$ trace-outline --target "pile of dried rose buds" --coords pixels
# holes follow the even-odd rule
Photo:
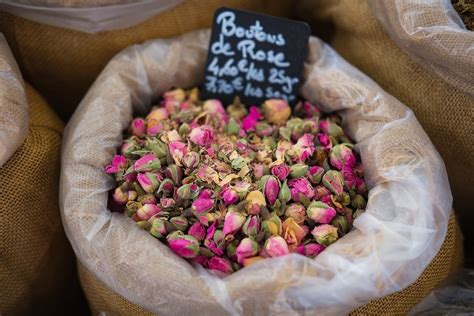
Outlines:
[[[178,255],[223,276],[262,259],[295,253],[314,258],[331,244],[351,230],[353,221],[365,209],[367,194],[362,167],[351,141],[340,126],[340,118],[335,115],[323,116],[315,105],[302,101],[298,103],[291,118],[291,109],[285,100],[269,99],[260,108],[253,106],[248,110],[237,100],[225,110],[219,100],[200,101],[198,89],[187,91],[177,89],[164,93],[161,106],[153,109],[146,118],[134,118],[119,153],[104,171],[114,175],[119,186],[110,193],[109,206],[113,211],[123,211],[153,236],[164,242]]]

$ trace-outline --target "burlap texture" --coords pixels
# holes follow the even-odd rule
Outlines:
[[[74,273],[74,258],[69,244],[63,230],[59,212],[58,199],[60,152],[63,124],[41,97],[31,86],[25,85],[29,102],[30,118],[29,130],[25,142],[7,162],[0,169],[0,285],[0,315],[24,315],[61,313],[66,312],[65,304],[70,303],[70,293],[73,286],[72,277]]]
[[[0,32],[0,167],[5,163],[23,142],[28,131],[28,105],[22,77],[17,65],[6,41],[3,35]]]
[[[52,105],[57,113],[64,119],[69,118],[92,83],[109,60],[118,52],[128,46],[154,38],[164,38],[174,36],[198,29],[211,26],[214,12],[217,8],[224,6],[266,13],[278,16],[288,16],[292,13],[290,0],[278,0],[274,1],[264,0],[187,0],[181,4],[138,25],[122,30],[112,31],[95,34],[88,34],[41,24],[0,12],[0,29],[5,35],[25,77],[28,81],[33,83]]]
[[[354,140],[363,162],[370,193],[366,212],[355,221],[353,231],[329,247],[313,260],[295,254],[261,261],[221,280],[193,267],[172,253],[170,249],[133,224],[127,217],[107,210],[107,193],[115,184],[112,178],[103,172],[103,168],[113,156],[122,139],[122,132],[131,120],[132,114],[145,114],[159,95],[173,86],[190,87],[201,83],[210,32],[200,31],[169,40],[157,40],[130,47],[112,59],[91,88],[68,124],[63,144],[60,202],[66,231],[80,262],[106,285],[121,296],[145,309],[162,314],[222,314],[227,312],[237,314],[281,314],[310,313],[343,314],[374,299],[406,288],[416,280],[438,252],[446,235],[452,202],[447,176],[441,159],[411,111],[335,53],[331,48],[315,38],[310,38],[308,58],[305,63],[304,80],[300,91],[302,96],[312,102],[318,101],[324,112],[338,111],[343,119],[343,125]]]
[[[453,214],[450,218],[447,235],[440,250],[436,256],[415,282],[404,290],[391,294],[383,298],[374,300],[365,305],[360,307],[353,311],[350,315],[406,315],[407,312],[427,295],[442,281],[451,273],[456,271],[461,265],[463,256],[462,251],[462,236]],[[101,312],[112,315],[152,315],[154,314],[128,301],[124,298],[111,290],[99,280],[92,275],[83,265],[78,262],[78,269],[82,287],[86,295],[93,314],[97,315]]]
[[[400,100],[414,111],[419,121],[442,156],[447,168],[454,199],[454,208],[460,219],[461,224],[474,221],[474,212],[472,212],[472,196],[474,196],[474,187],[471,182],[474,177],[474,143],[472,134],[474,117],[474,100],[439,78],[433,76],[398,48],[385,32],[372,13],[366,0],[343,0],[307,1],[299,1],[297,13],[307,21],[322,21],[334,24],[334,32],[330,43],[344,58],[367,74],[388,92]],[[392,1],[383,1],[384,4]]]
[[[93,7],[113,5],[119,4],[132,3],[137,1],[135,0],[18,0],[15,2],[19,3],[33,5],[43,6],[43,5],[47,6],[58,7]]]
[[[454,9],[450,0],[414,0],[408,1],[400,0],[384,1],[370,0],[369,5],[385,30],[398,46],[431,73],[474,98],[474,32],[467,30],[459,15]]]

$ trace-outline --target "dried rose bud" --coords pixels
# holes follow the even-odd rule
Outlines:
[[[322,200],[324,196],[329,196],[331,195],[331,191],[323,185],[317,185],[315,188],[314,193],[315,191],[314,199],[317,200]]]
[[[263,182],[263,188],[265,195],[267,201],[269,205],[274,205],[278,197],[280,189],[280,185],[278,179],[274,176],[266,176],[262,178]]]
[[[172,180],[170,179],[163,179],[158,189],[157,194],[162,192],[166,195],[172,194],[174,191],[174,184]]]
[[[242,265],[245,267],[247,267],[265,258],[260,256],[253,256],[255,257],[244,258],[242,261]]]
[[[317,255],[323,251],[324,251],[325,247],[322,245],[315,243],[310,243],[308,244],[299,246],[297,250],[298,253],[307,257],[312,258],[316,257]]]
[[[203,105],[203,109],[210,115],[217,118],[220,122],[226,122],[228,121],[228,117],[226,112],[220,100],[214,99],[210,99],[205,101]]]
[[[285,211],[285,215],[286,217],[290,217],[294,219],[296,223],[300,224],[304,223],[306,216],[306,210],[304,206],[300,204],[296,203],[295,203],[288,206]]]
[[[129,196],[128,192],[124,192],[120,187],[117,187],[114,192],[112,196],[113,201],[119,206],[124,206],[129,200]]]
[[[337,228],[333,226],[328,224],[324,224],[316,227],[311,231],[311,233],[319,244],[326,246],[328,246],[333,243],[338,239],[338,230]]]
[[[264,137],[272,135],[274,129],[273,128],[271,125],[265,122],[260,122],[256,124],[256,134],[261,137]]]
[[[258,108],[254,106],[251,106],[249,110],[249,114],[242,120],[242,129],[246,132],[250,131],[254,131],[257,124],[261,117],[261,114]]]
[[[289,217],[283,222],[282,227],[282,236],[285,240],[287,244],[290,251],[294,251],[301,243],[306,234],[305,230],[297,223],[296,222],[293,218]]]
[[[240,131],[241,128],[239,122],[238,124],[234,117],[231,117],[227,126],[227,133],[233,135],[238,135]]]
[[[159,122],[158,121],[154,119],[151,119],[147,121],[147,123],[146,134],[149,136],[157,136],[163,129],[163,123]]]
[[[308,170],[308,165],[304,164],[295,164],[290,167],[290,177],[294,179],[294,178],[298,178],[303,177],[305,176]]]
[[[288,183],[293,201],[298,202],[300,201],[300,196],[302,196],[308,199],[312,199],[314,195],[314,189],[306,178],[300,178],[296,179],[291,179]]]
[[[191,259],[197,256],[199,252],[199,243],[197,239],[192,236],[188,235],[184,235],[182,231],[175,231],[167,236],[168,245],[175,253],[182,257],[187,259]]]
[[[241,229],[246,220],[246,215],[242,213],[238,212],[234,212],[228,211],[225,217],[223,231],[224,235],[227,235],[236,233],[237,231]]]
[[[264,102],[263,107],[263,111],[266,119],[269,123],[273,124],[282,125],[286,123],[288,119],[291,115],[291,109],[287,101],[280,99],[271,99]]]
[[[247,236],[251,237],[255,237],[260,231],[261,225],[259,216],[253,215],[252,215],[247,218],[242,228],[242,232]]]
[[[308,207],[306,211],[309,218],[316,223],[326,224],[330,223],[332,219],[336,216],[336,210],[325,203],[324,203],[320,201],[313,201]]]
[[[331,221],[331,225],[337,227],[338,229],[339,235],[342,236],[348,232],[350,227],[348,222],[344,216],[337,216]]]
[[[281,220],[277,215],[273,214],[270,218],[262,222],[262,227],[265,232],[270,235],[281,235],[282,233],[282,224]]]
[[[133,153],[134,152],[140,149],[140,148],[136,143],[132,142],[124,142],[124,143],[121,148],[121,153],[126,157],[131,158],[135,156]]]
[[[142,204],[140,202],[134,201],[128,201],[126,205],[127,215],[131,217],[134,214],[142,207]]]
[[[176,204],[175,200],[171,198],[161,198],[160,200],[160,204],[163,209],[166,210],[173,210]]]
[[[189,152],[183,157],[182,161],[183,165],[187,168],[192,169],[198,168],[197,167],[200,161],[200,157],[199,153],[195,152]]]
[[[246,108],[243,104],[241,104],[239,100],[235,101],[234,99],[234,103],[230,105],[227,107],[227,111],[229,114],[231,116],[236,119],[240,120],[244,118],[247,114],[248,112]]]
[[[307,101],[304,101],[302,105],[303,110],[307,118],[308,117],[320,117],[321,115],[321,114],[318,108],[314,105]]]
[[[135,118],[131,123],[130,129],[131,129],[132,134],[138,137],[142,137],[145,135],[146,131],[146,121],[142,118]]]
[[[216,271],[218,271],[224,274],[224,275],[231,274],[233,271],[232,265],[230,261],[226,259],[221,257],[213,256],[213,257],[209,259],[207,263],[208,269]]]
[[[105,167],[105,172],[109,174],[115,173],[125,170],[127,163],[127,161],[125,157],[121,155],[115,155],[112,161],[112,164]]]
[[[362,195],[358,194],[356,194],[353,199],[352,198],[351,205],[356,209],[363,209],[366,207],[366,203],[365,200]]]
[[[327,119],[320,121],[320,130],[324,133],[332,137],[337,138],[338,138],[344,135],[344,133],[341,127],[335,123]]]
[[[366,211],[363,209],[357,209],[353,214],[353,219],[355,219],[364,213]]]
[[[207,147],[208,146],[213,142],[214,138],[214,131],[212,127],[208,125],[201,125],[201,126],[193,128],[193,129],[189,135],[189,139],[194,143],[199,146],[203,146]]]
[[[288,185],[286,179],[285,181],[281,187],[278,198],[281,202],[288,202],[291,198],[291,192]]]
[[[356,158],[352,150],[353,146],[349,144],[343,143],[344,144],[339,144],[335,146],[331,149],[330,156],[330,161],[333,166],[341,171],[345,166],[351,168],[356,165]]]
[[[192,207],[193,211],[197,213],[197,214],[201,214],[212,210],[214,207],[214,200],[209,198],[203,197],[199,197],[192,203]]]
[[[181,161],[186,154],[188,153],[188,149],[186,144],[180,141],[171,141],[168,145],[169,152],[172,158],[176,161]]]
[[[162,212],[162,210],[159,206],[151,204],[145,204],[139,209],[138,209],[137,213],[136,213],[139,218],[146,221],[147,220],[148,220],[152,217]]]
[[[193,185],[194,184],[185,184],[181,186],[176,190],[176,197],[181,200],[187,200],[191,199],[192,194],[191,189]]]
[[[142,157],[136,161],[135,160],[134,167],[135,171],[140,172],[152,172],[157,171],[161,168],[161,164],[159,159],[153,154],[147,154]]]
[[[217,229],[214,234],[213,239],[216,245],[222,245],[225,239],[225,234],[224,236],[223,230]]]
[[[332,143],[331,139],[328,135],[320,133],[317,136],[319,143],[324,149],[329,150],[332,148]]]
[[[185,100],[185,91],[181,89],[175,89],[164,93],[162,102],[163,106],[167,109],[168,113],[173,114],[177,113],[179,109],[179,105]]]
[[[368,190],[366,185],[363,179],[358,178],[356,181],[356,189],[357,193],[362,194],[366,192]]]
[[[267,254],[271,257],[276,257],[286,255],[290,253],[288,246],[285,240],[280,236],[273,236],[266,240],[266,241],[264,245],[264,248]]]
[[[150,234],[157,238],[161,238],[166,236],[168,232],[167,231],[165,223],[165,220],[164,220],[160,218],[153,218],[152,221],[152,225],[150,229]]]
[[[272,167],[271,172],[274,176],[276,176],[279,180],[283,182],[287,178],[290,173],[290,168],[285,164],[283,163]]]
[[[262,178],[263,176],[268,174],[268,166],[263,164],[255,163],[252,166],[253,174],[254,176],[257,180]]]
[[[137,180],[142,188],[146,192],[152,193],[153,192],[157,189],[159,185],[159,181],[157,175],[153,173],[149,172],[145,172],[147,173],[141,174],[141,173],[137,175]]]
[[[344,189],[344,180],[340,172],[333,170],[328,170],[324,175],[322,179],[322,184],[330,190],[335,194],[337,195],[342,193]]]
[[[203,241],[206,236],[206,231],[205,227],[198,222],[195,222],[189,229],[188,234],[194,237],[199,241]]]
[[[308,168],[307,176],[310,182],[314,185],[319,184],[325,171],[326,170],[322,167],[318,166],[312,166]]]
[[[243,239],[242,239],[238,246],[236,250],[237,262],[242,263],[243,258],[247,258],[252,257],[257,255],[259,251],[259,244],[252,238],[248,237]]]
[[[166,108],[160,107],[161,108],[156,108],[151,111],[147,116],[146,119],[149,120],[154,120],[158,122],[168,119],[169,115],[169,114]]]
[[[145,148],[146,148],[152,151],[155,155],[159,159],[167,157],[168,151],[168,147],[166,144],[155,138],[151,139],[147,139],[146,143],[145,144]]]
[[[227,186],[222,190],[221,195],[221,197],[224,202],[226,206],[233,204],[236,204],[239,200],[239,196],[236,190],[235,190],[229,186]]]
[[[173,182],[176,186],[180,185],[182,180],[183,174],[182,169],[176,165],[174,164],[172,164],[167,166],[164,172],[166,177],[172,180]]]
[[[174,217],[173,217],[169,220],[170,222],[176,229],[184,232],[188,227],[188,220],[183,216],[176,216]]]
[[[143,204],[157,204],[157,200],[154,194],[148,193],[144,195],[143,195],[138,198],[138,201]]]
[[[247,213],[250,214],[254,215],[258,214],[261,208],[261,207],[266,206],[266,204],[265,197],[261,191],[256,190],[248,193],[246,199],[247,202],[246,207]]]

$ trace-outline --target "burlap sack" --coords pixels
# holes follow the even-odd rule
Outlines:
[[[383,30],[370,10],[367,0],[327,0],[321,1],[301,0],[297,12],[309,22],[318,21],[333,23],[334,32],[330,43],[344,58],[367,74],[387,91],[412,109],[423,127],[440,153],[446,165],[454,198],[454,208],[460,219],[461,225],[465,224],[468,230],[474,221],[474,212],[472,212],[472,198],[474,194],[474,187],[471,182],[474,177],[474,143],[472,134],[474,111],[474,100],[461,91],[432,75],[408,56],[402,52]],[[382,1],[387,4],[392,1]]]
[[[72,293],[74,286],[74,256],[63,230],[59,212],[58,199],[60,152],[63,124],[47,105],[42,97],[30,86],[26,84],[26,91],[29,103],[30,119],[28,134],[25,141],[0,169],[0,287],[0,315],[47,315],[68,313],[67,304],[75,305]]]
[[[28,105],[21,75],[15,60],[3,35],[0,32],[0,167],[4,164],[23,142],[26,136],[28,129]]]
[[[474,98],[474,32],[467,30],[460,16],[454,9],[450,0],[417,0],[405,1],[401,0],[383,1],[370,0],[369,5],[385,30],[396,44],[428,71],[460,90]]]
[[[133,224],[125,215],[107,211],[107,196],[115,181],[103,171],[105,164],[111,159],[122,140],[122,131],[130,122],[132,114],[144,114],[160,94],[173,86],[191,87],[202,81],[209,37],[209,31],[201,31],[170,40],[157,40],[130,47],[111,60],[82,101],[67,127],[63,144],[60,196],[61,210],[66,231],[80,262],[97,278],[116,293],[144,309],[161,314],[286,314],[302,313],[343,314],[372,300],[403,289],[415,282],[438,252],[446,235],[452,200],[444,167],[441,159],[411,111],[342,59],[329,47],[314,37],[310,39],[308,59],[305,64],[304,81],[300,93],[311,102],[318,101],[326,112],[339,111],[345,128],[358,143],[356,147],[366,168],[366,179],[370,190],[367,211],[354,222],[355,229],[313,260],[296,254],[261,261],[223,279],[219,279],[177,257],[170,249]]]
[[[5,13],[0,13],[0,29],[5,35],[25,77],[36,86],[52,105],[61,118],[68,119],[94,80],[109,60],[117,53],[130,45],[154,38],[164,38],[179,35],[194,30],[211,26],[214,12],[217,8],[224,6],[265,13],[278,16],[290,16],[292,4],[290,0],[187,0],[181,4],[150,19],[138,25],[123,30],[104,32],[96,34],[88,34],[37,23]]]

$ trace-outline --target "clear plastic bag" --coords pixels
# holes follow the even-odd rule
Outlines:
[[[25,140],[28,130],[28,123],[29,113],[28,104],[23,81],[20,71],[12,54],[4,36],[0,32],[0,167],[4,164]]]
[[[412,0],[408,1],[400,0],[385,1],[369,0],[370,5],[373,12],[388,34],[403,51],[409,55],[428,71],[460,90],[474,98],[474,32],[467,30],[460,17],[453,7],[450,0]]]
[[[6,0],[0,0],[0,9],[15,15],[41,23],[88,33],[95,33],[99,32],[126,28],[137,24],[147,19],[181,3],[184,0],[141,0],[137,1],[123,0],[101,0],[83,1],[71,0],[24,0],[20,1]]]
[[[462,269],[445,281],[440,286],[424,299],[410,311],[409,315],[415,316],[428,315],[434,316],[437,315],[473,315],[474,311],[474,270]]]
[[[173,86],[190,87],[200,84],[203,77],[210,31],[203,30],[172,39],[151,41],[130,47],[113,58],[97,79],[79,106],[66,129],[63,145],[60,198],[62,216],[67,234],[81,263],[110,288],[128,300],[148,310],[162,314],[290,314],[297,313],[344,314],[369,301],[403,289],[415,281],[437,253],[445,237],[452,199],[444,164],[411,110],[383,91],[377,84],[345,61],[319,39],[312,37],[309,43],[309,55],[305,64],[304,79],[300,92],[304,98],[322,105],[324,112],[337,111],[342,116],[344,127],[357,143],[355,147],[361,156],[370,190],[366,212],[355,220],[353,230],[313,260],[296,254],[260,261],[229,276],[220,279],[192,266],[123,215],[107,210],[108,191],[114,187],[114,180],[102,170],[111,159],[122,141],[122,131],[128,126],[133,114],[145,114],[160,94]]]

